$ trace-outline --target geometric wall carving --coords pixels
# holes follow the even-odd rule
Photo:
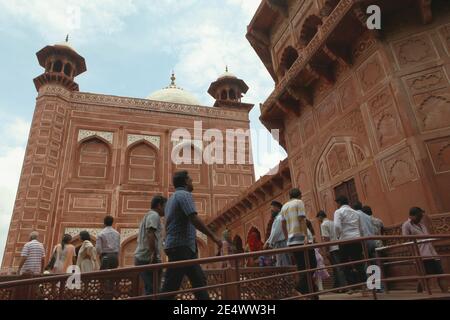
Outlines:
[[[418,172],[413,154],[409,148],[406,148],[398,152],[383,160],[383,165],[386,175],[388,185],[391,190],[402,185],[412,181],[416,181],[419,177]]]
[[[357,86],[355,83],[354,77],[352,76],[348,79],[347,79],[340,89],[340,98],[341,106],[342,110],[346,110],[353,106],[357,101],[358,93]]]
[[[448,86],[448,77],[445,71],[442,67],[427,70],[404,78],[407,87],[412,95],[419,94],[442,88]]]
[[[327,161],[330,173],[333,178],[343,173],[351,168],[351,165],[348,150],[346,144],[340,143],[342,144],[335,144],[330,150],[327,155]]]
[[[303,140],[306,141],[312,137],[314,136],[316,129],[315,130],[314,119],[312,113],[311,113],[308,115],[305,114],[303,117],[304,119],[302,122],[303,136]]]
[[[325,126],[328,123],[336,116],[337,112],[335,100],[333,95],[332,95],[327,99],[318,107],[317,111],[319,123],[321,127]]]
[[[362,87],[363,91],[366,92],[370,90],[378,84],[385,79],[386,75],[380,59],[377,53],[372,57],[362,66],[358,72],[358,74]]]
[[[149,211],[151,199],[152,199],[152,194],[141,194],[139,193],[135,194],[131,193],[129,194],[121,194],[120,199],[122,204],[120,214],[129,215],[129,214],[136,215],[134,214],[140,215],[144,214]]]
[[[450,55],[450,25],[447,25],[440,29],[440,34],[443,40],[445,46],[447,50],[447,54]]]
[[[446,128],[450,126],[450,92],[449,88],[445,88],[428,93],[416,96],[415,98],[416,108],[416,116],[420,127],[422,131],[426,131],[443,128]]]
[[[431,159],[435,173],[438,174],[448,172],[450,172],[450,136],[449,136],[438,139],[427,141],[426,144],[428,149],[429,155]]]
[[[412,66],[425,63],[436,59],[437,55],[436,51],[429,36],[425,34],[421,34],[393,43],[393,48],[395,56],[400,67],[401,68]]]
[[[113,144],[113,133],[111,132],[96,131],[88,130],[79,130],[78,138],[78,142],[79,142],[87,138],[97,136],[107,141],[111,144]]]
[[[319,165],[318,167],[317,182],[318,187],[322,187],[323,186],[327,183],[329,179],[328,172],[326,165],[324,161],[322,161]]]
[[[376,115],[373,116],[373,120],[375,125],[376,134],[378,145],[382,148],[391,145],[393,142],[397,142],[401,136],[400,120],[397,115],[393,106],[386,108]]]

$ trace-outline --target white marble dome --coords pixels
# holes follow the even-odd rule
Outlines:
[[[176,86],[175,82],[176,78],[172,73],[171,84],[167,87],[162,89],[155,92],[151,94],[146,98],[149,100],[167,102],[182,104],[191,105],[200,105],[200,101],[191,93],[183,89]]]

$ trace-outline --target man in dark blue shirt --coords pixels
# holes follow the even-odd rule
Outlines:
[[[173,178],[173,184],[176,190],[174,194],[170,197],[166,205],[165,210],[166,237],[165,242],[165,251],[170,262],[189,260],[198,258],[198,254],[196,240],[196,229],[208,236],[218,245],[219,249],[222,247],[222,242],[203,222],[198,216],[194,201],[191,193],[193,190],[193,182],[187,171],[176,172]],[[193,266],[177,268],[168,268],[164,280],[162,292],[171,292],[178,291],[182,283],[184,276],[187,275],[193,288],[205,287],[207,284],[206,278],[200,265],[193,265]],[[196,298],[200,300],[208,300],[209,296],[207,291],[201,291],[195,293]]]

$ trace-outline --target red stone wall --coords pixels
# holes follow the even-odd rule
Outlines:
[[[367,33],[354,44],[353,54],[355,58],[352,67],[338,66],[336,83],[330,84],[323,79],[319,81],[314,90],[314,105],[301,110],[301,117],[286,117],[284,125],[293,185],[301,187],[311,218],[321,208],[330,213],[335,210],[334,189],[343,182],[354,178],[359,199],[373,208],[376,215],[382,218],[387,225],[405,221],[410,206],[420,206],[433,213],[449,211],[450,171],[450,84],[449,80],[450,62],[449,50],[450,42],[450,14],[436,12],[434,22],[429,25],[418,25],[417,21],[401,22],[404,28],[398,28],[391,22],[383,40],[379,40]]]
[[[194,198],[201,218],[209,221],[219,209],[254,182],[253,164],[231,166],[185,165],[175,166],[171,161],[171,152],[175,144],[170,140],[172,131],[179,128],[186,128],[193,133],[194,121],[203,121],[203,129],[216,128],[221,130],[238,128],[245,129],[249,127],[247,110],[194,107],[160,103],[144,100],[70,92],[58,86],[43,86],[40,91],[33,120],[3,263],[3,267],[17,266],[21,250],[31,231],[39,230],[48,255],[66,231],[75,235],[85,228],[95,236],[102,227],[104,216],[110,214],[116,219],[115,226],[122,235],[123,255],[121,262],[125,265],[132,264],[138,225],[142,217],[149,209],[152,196],[159,193],[169,197],[172,192],[171,177],[176,170],[188,169],[195,180]],[[207,249],[204,243],[201,254],[206,256]]]

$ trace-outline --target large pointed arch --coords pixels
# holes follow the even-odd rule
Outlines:
[[[81,140],[78,144],[75,160],[75,176],[80,179],[85,179],[106,180],[109,178],[111,166],[111,156],[112,152],[110,144],[104,139],[98,136],[94,135]]]
[[[160,174],[161,170],[160,170],[159,151],[154,144],[151,143],[146,140],[142,139],[128,146],[125,156],[125,175],[127,183],[148,184],[157,184],[161,181]]]

